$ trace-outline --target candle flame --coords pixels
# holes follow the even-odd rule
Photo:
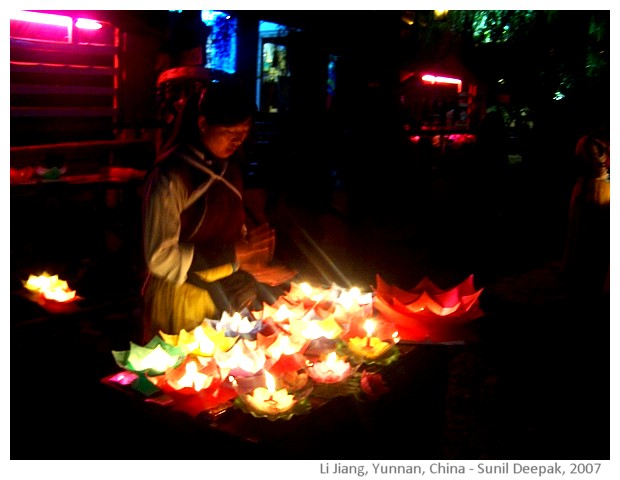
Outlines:
[[[299,285],[303,293],[309,298],[312,293],[312,288],[308,283],[304,282]]]
[[[375,330],[376,326],[376,322],[370,319],[367,319],[364,324],[364,329],[366,332],[368,337],[372,336]]]
[[[275,393],[276,389],[275,386],[275,380],[274,378],[269,372],[265,371],[265,378],[266,386],[267,390],[271,393]]]
[[[326,365],[333,367],[336,363],[338,359],[337,356],[336,352],[333,351],[329,353],[326,358]]]
[[[46,299],[61,302],[65,302],[74,299],[76,296],[76,292],[70,289],[67,282],[59,278],[58,275],[54,275],[50,276],[46,271],[41,276],[30,275],[27,281],[24,285],[28,290],[41,293]]]

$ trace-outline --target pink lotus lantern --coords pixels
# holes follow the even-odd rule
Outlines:
[[[473,275],[468,276],[464,281],[449,289],[441,289],[425,276],[417,286],[410,290],[404,290],[389,284],[378,275],[374,301],[375,307],[384,318],[395,323],[402,338],[408,340],[424,340],[430,338],[441,340],[453,336],[454,328],[462,326],[483,315],[478,301],[483,289],[475,290],[473,282]]]
[[[347,359],[338,356],[336,352],[332,351],[325,356],[322,360],[316,361],[308,361],[308,374],[315,382],[328,384],[340,382],[348,378],[357,369]]]

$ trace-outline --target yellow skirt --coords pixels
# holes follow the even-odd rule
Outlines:
[[[212,318],[217,310],[215,304],[207,291],[187,283],[178,286],[166,280],[150,275],[144,287],[143,294],[144,303],[143,334],[143,342],[148,342],[161,331],[167,334],[177,334],[183,329],[189,331],[200,325],[205,318]]]

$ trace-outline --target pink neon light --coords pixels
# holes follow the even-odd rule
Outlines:
[[[71,17],[37,12],[25,11],[19,11],[11,14],[11,19],[16,20],[42,24],[59,26],[63,26],[68,28],[72,26],[72,21]]]
[[[454,78],[441,76],[437,76],[429,74],[425,74],[420,78],[424,81],[433,84],[439,83],[444,84],[452,84],[457,85],[458,92],[460,93],[462,89],[462,80]]]
[[[76,22],[75,27],[76,25],[76,28],[92,30],[97,30],[102,28],[102,24],[94,20],[80,18]]]

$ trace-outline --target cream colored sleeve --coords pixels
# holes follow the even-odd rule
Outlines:
[[[179,242],[181,226],[180,216],[188,194],[181,181],[156,173],[148,181],[145,191],[145,199],[143,213],[143,239],[145,260],[150,273],[179,285],[184,283],[193,258],[193,244]]]

